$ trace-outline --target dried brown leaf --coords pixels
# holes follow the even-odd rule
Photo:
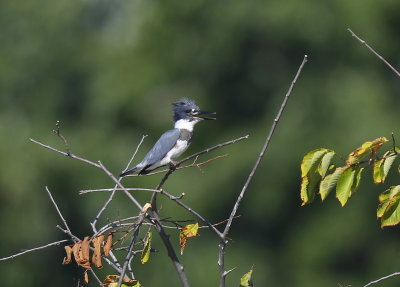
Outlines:
[[[80,260],[79,265],[86,269],[90,269],[90,264],[89,251],[90,237],[88,236],[86,236],[82,242],[80,249],[79,256],[80,254]]]
[[[80,242],[77,242],[73,245],[72,250],[74,257],[74,258],[78,265],[79,265],[80,259],[80,254],[79,256],[80,249],[82,242],[83,241],[78,241]]]
[[[66,257],[64,257],[62,264],[69,264],[71,263],[72,249],[70,246],[66,246],[64,247],[66,252]]]
[[[108,256],[111,249],[113,243],[112,242],[113,236],[112,232],[109,236],[108,234],[107,240],[103,248],[104,252],[104,255],[107,256]]]
[[[88,272],[86,272],[88,271],[84,272],[84,281],[85,285],[89,283],[89,281]]]
[[[94,246],[94,251],[92,257],[92,262],[97,268],[101,269],[103,266],[102,267],[101,254],[101,246],[104,240],[104,235],[99,235],[101,236],[96,237],[92,240],[93,248]]]

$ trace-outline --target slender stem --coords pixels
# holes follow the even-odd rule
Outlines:
[[[51,246],[59,245],[62,243],[68,242],[71,240],[67,239],[63,239],[65,240],[62,240],[51,243],[41,246],[25,250],[15,254],[11,255],[7,257],[0,258],[0,261],[4,261],[15,258],[15,257],[31,252],[38,250],[44,249]]]
[[[351,35],[357,39],[360,42],[364,45],[375,55],[383,62],[399,77],[400,77],[400,72],[393,67],[390,63],[374,50],[367,42],[362,39],[357,35],[349,28],[347,29],[351,34]]]
[[[96,225],[101,215],[106,209],[113,198],[115,193],[115,191],[118,186],[119,185],[115,184],[114,189],[107,200],[101,208],[95,218],[91,224],[93,231],[96,232]],[[147,137],[147,135],[143,135],[141,140],[137,146],[132,156],[128,162],[125,168],[126,169],[130,166],[138,151],[145,138]],[[118,181],[122,180],[121,179],[120,177]]]
[[[126,257],[121,271],[120,276],[117,287],[120,287],[122,283],[127,269],[130,262],[131,262],[131,258],[135,255],[132,252],[135,244],[142,224],[146,214],[146,211],[143,211],[139,217],[139,218],[135,227],[131,242],[130,243]]]
[[[211,223],[197,212],[187,205],[181,201],[177,198],[175,198],[170,194],[163,190],[161,194],[162,194],[166,196],[170,199],[174,201],[179,205],[194,215],[202,221],[215,232],[217,236],[221,239],[223,239],[222,233]]]
[[[400,275],[400,272],[396,272],[391,274],[390,274],[386,276],[380,278],[376,280],[372,281],[362,287],[367,287],[380,282],[381,281],[388,279],[388,278]]]
[[[45,148],[56,152],[68,157],[84,162],[95,167],[100,168],[99,165],[91,161],[73,154],[69,154],[60,150],[50,146],[42,143],[38,141],[31,138],[29,140],[34,143],[39,145]]]
[[[270,129],[267,137],[259,155],[238,197],[232,210],[227,223],[223,232],[223,238],[219,245],[219,250],[218,263],[220,271],[220,287],[225,287],[225,280],[226,276],[229,272],[225,271],[225,262],[224,258],[225,252],[225,247],[228,242],[226,238],[228,234],[231,227],[232,222],[235,216],[240,204],[249,185],[252,180],[254,175],[260,164],[268,147],[277,125],[287,104],[289,98],[291,94],[295,84],[305,64],[308,60],[307,54],[305,55],[301,64],[284,98],[280,108],[274,120]]]
[[[71,231],[67,223],[58,207],[58,206],[55,201],[54,198],[53,198],[51,193],[47,186],[45,188],[53,204],[57,211],[57,212],[61,219],[65,227],[68,232],[72,232]]]

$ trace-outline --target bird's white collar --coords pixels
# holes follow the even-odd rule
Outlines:
[[[196,118],[191,121],[185,119],[181,119],[175,122],[174,127],[174,128],[181,129],[185,129],[191,132],[192,132],[195,124],[201,120]]]

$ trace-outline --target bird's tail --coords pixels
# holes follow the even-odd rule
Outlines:
[[[141,169],[137,166],[130,168],[126,170],[120,174],[120,177],[124,177],[125,176],[133,173],[140,170]]]

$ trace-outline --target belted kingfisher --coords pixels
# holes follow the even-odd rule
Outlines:
[[[137,172],[140,174],[145,174],[157,168],[174,162],[190,145],[193,134],[194,125],[202,120],[215,120],[215,118],[207,117],[203,115],[216,114],[215,112],[201,111],[195,103],[188,99],[184,98],[173,104],[173,114],[174,128],[164,133],[158,140],[150,151],[149,151],[141,162],[135,166],[124,171],[120,176],[121,177]]]

